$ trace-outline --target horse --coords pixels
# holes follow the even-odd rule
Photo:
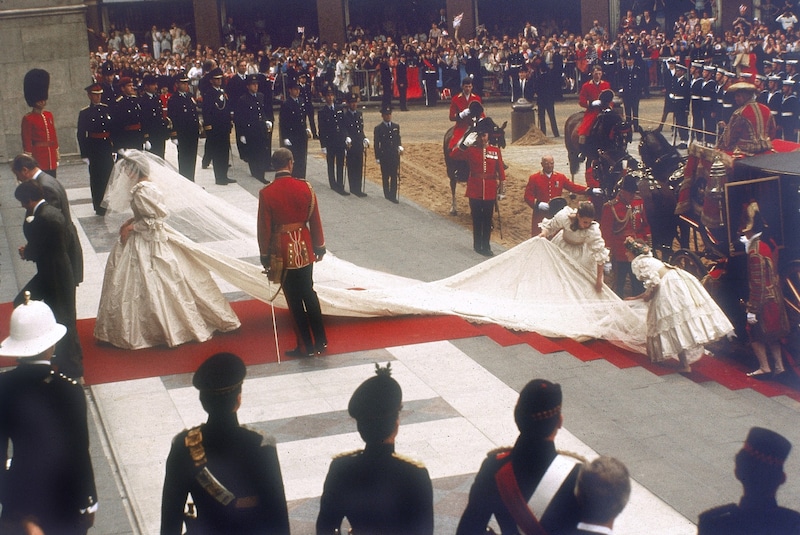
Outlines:
[[[565,135],[564,140],[570,166],[570,172],[573,179],[579,170],[580,163],[585,159],[586,155],[580,156],[581,150],[579,143],[579,137],[576,130],[583,120],[586,111],[577,111],[569,116],[566,121],[564,127],[564,131]],[[623,114],[622,102],[615,96],[612,111],[622,118]]]
[[[456,198],[456,186],[459,182],[466,183],[469,175],[469,167],[468,162],[461,160],[453,160],[450,156],[450,144],[453,137],[454,127],[450,127],[444,135],[443,144],[443,153],[448,177],[450,181],[451,197],[452,201],[450,215],[457,215]],[[502,124],[502,126],[497,126],[489,117],[484,120],[489,120],[493,126],[492,132],[489,133],[489,143],[500,148],[506,148],[505,129],[507,125],[507,121]],[[474,125],[464,134],[466,135],[474,130]]]

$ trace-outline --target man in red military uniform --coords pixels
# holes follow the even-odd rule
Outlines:
[[[59,155],[59,146],[52,113],[44,110],[49,95],[49,73],[41,69],[32,69],[24,76],[24,93],[27,104],[32,108],[31,112],[23,116],[21,124],[23,151],[31,156],[38,162],[41,169],[52,177],[56,177]]]
[[[744,82],[740,82],[729,86],[728,91],[733,93],[738,108],[733,114],[717,144],[717,148],[735,155],[749,156],[773,150],[772,141],[776,135],[776,125],[768,107],[754,100],[757,89],[754,85]]]
[[[550,155],[544,155],[541,160],[542,170],[531,175],[525,189],[524,200],[533,210],[531,236],[538,236],[540,232],[538,225],[550,211],[549,202],[554,199],[561,197],[565,189],[572,193],[586,193],[590,191],[589,187],[576,184],[563,174],[554,171],[554,157]]]
[[[490,118],[485,118],[480,120],[476,126],[475,131],[466,136],[464,140],[451,150],[451,158],[458,160],[466,160],[469,165],[469,175],[467,183],[466,195],[469,199],[473,225],[473,242],[474,250],[480,254],[489,257],[493,256],[490,244],[492,225],[492,217],[498,194],[502,189],[505,178],[504,166],[500,149],[488,144],[489,132],[496,126]]]
[[[316,196],[310,184],[304,180],[292,177],[294,159],[290,149],[280,148],[273,153],[272,161],[277,170],[274,181],[260,190],[257,226],[257,233],[262,264],[267,271],[270,280],[281,282],[287,304],[294,320],[298,347],[285,353],[289,357],[310,356],[324,352],[328,342],[326,336],[318,297],[313,288],[313,263],[322,259],[326,251],[323,232]]]
[[[637,197],[638,187],[635,177],[627,174],[623,180],[622,187],[615,198],[605,203],[602,210],[600,225],[601,232],[606,245],[610,250],[612,266],[614,273],[614,290],[620,297],[624,297],[625,280],[630,278],[632,295],[639,295],[644,292],[644,284],[634,276],[631,269],[631,264],[626,255],[625,239],[629,236],[646,241],[650,238],[650,229],[644,211],[644,204],[641,198]]]
[[[468,129],[474,125],[476,121],[485,117],[481,98],[472,93],[473,85],[473,81],[471,76],[467,76],[462,81],[462,92],[452,98],[450,108],[449,116],[451,121],[455,121],[453,136],[450,142],[450,150],[454,149],[458,144]]]
[[[583,120],[577,129],[580,145],[585,144],[585,138],[590,133],[592,125],[600,110],[600,94],[605,90],[611,90],[610,82],[602,79],[603,72],[601,66],[595,65],[592,70],[592,78],[582,85],[579,95],[579,105],[586,110]]]

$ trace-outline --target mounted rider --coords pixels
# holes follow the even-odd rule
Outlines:
[[[612,89],[608,81],[602,79],[603,71],[601,66],[595,65],[592,70],[592,79],[583,84],[580,91],[579,98],[579,105],[586,109],[583,119],[581,123],[576,130],[578,137],[578,144],[583,154],[587,154],[583,148],[591,131],[592,126],[601,109],[600,95],[604,91]]]
[[[598,158],[598,150],[608,151],[618,148],[625,148],[630,139],[631,132],[629,128],[619,128],[625,122],[618,112],[613,109],[613,102],[614,94],[612,90],[608,89],[601,92],[596,102],[591,103],[597,109],[597,114],[590,127],[589,132],[582,147],[582,151],[586,156],[589,163]]]
[[[453,150],[468,130],[475,125],[476,121],[485,117],[484,109],[480,97],[472,93],[473,85],[473,79],[471,75],[466,77],[461,81],[462,88],[462,92],[452,98],[450,108],[449,117],[451,121],[455,121],[453,136],[450,142],[449,148]]]

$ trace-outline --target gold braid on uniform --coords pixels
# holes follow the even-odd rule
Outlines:
[[[551,409],[530,414],[529,417],[531,420],[536,421],[546,420],[554,417],[560,414],[561,408],[561,403],[555,407]]]
[[[626,205],[627,209],[625,215],[622,219],[618,217],[617,212],[613,207],[613,203],[611,208],[616,224],[612,226],[612,231],[614,234],[618,234],[624,231],[628,223],[631,219],[632,213],[632,208],[630,205]]]
[[[203,439],[200,427],[194,427],[187,432],[184,442],[196,467],[204,466],[207,462],[204,447],[202,441]]]
[[[564,450],[556,449],[558,454],[574,458],[584,464],[588,464],[588,459],[585,457],[575,452]]]

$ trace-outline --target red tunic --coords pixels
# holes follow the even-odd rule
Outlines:
[[[22,143],[24,152],[32,155],[42,170],[54,170],[58,167],[59,146],[52,113],[46,110],[40,113],[31,112],[23,116],[21,126]]]
[[[626,255],[625,238],[629,236],[647,241],[651,231],[644,212],[644,204],[641,198],[634,198],[629,207],[618,198],[604,204],[600,222],[601,232],[606,245],[610,250],[612,260],[620,262],[627,261]]]
[[[747,304],[747,311],[756,314],[757,323],[748,326],[749,333],[754,340],[768,343],[776,341],[789,333],[788,319],[783,304],[783,298],[775,268],[775,262],[772,249],[757,237],[752,244],[748,253],[748,270],[749,296]]]
[[[599,108],[590,106],[592,102],[599,99],[601,94],[604,90],[611,89],[610,83],[602,79],[597,85],[591,80],[582,85],[579,95],[579,105],[587,110],[585,114],[582,122],[579,126],[577,132],[579,136],[585,136],[589,134],[592,125],[599,112]]]
[[[269,256],[272,251],[279,251],[283,256],[285,269],[299,269],[317,260],[313,249],[325,246],[322,226],[315,194],[310,184],[304,180],[295,178],[279,172],[275,180],[260,190],[257,226],[257,233],[261,257]],[[273,240],[280,240],[273,244]]]
[[[499,184],[505,180],[505,175],[502,157],[500,149],[492,145],[485,147],[472,146],[463,151],[457,147],[451,150],[451,158],[458,160],[467,160],[470,170],[466,191],[466,197],[473,199],[486,200],[496,200]]]
[[[451,99],[450,111],[449,113],[450,121],[455,121],[456,123],[454,128],[453,137],[450,142],[449,148],[452,150],[461,139],[465,133],[473,124],[473,119],[479,119],[485,117],[485,113],[481,113],[480,117],[474,118],[472,116],[462,119],[458,116],[461,112],[469,108],[470,103],[475,102],[482,103],[481,98],[473,93],[467,98],[462,92]]]
[[[752,155],[768,151],[773,148],[771,140],[776,137],[776,125],[768,107],[756,102],[751,102],[741,107],[734,112],[718,143],[718,149],[731,153],[737,151],[746,155]]]
[[[538,209],[538,204],[541,202],[549,203],[552,199],[562,196],[565,189],[572,193],[586,193],[589,189],[588,187],[579,185],[573,182],[562,173],[553,172],[549,178],[540,171],[530,176],[525,189],[524,198],[525,202],[533,208],[532,225],[531,235],[535,236],[539,234],[538,224],[542,221],[546,214]]]

